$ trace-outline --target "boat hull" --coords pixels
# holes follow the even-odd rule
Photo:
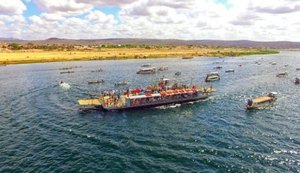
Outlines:
[[[249,106],[247,105],[246,109],[249,110],[253,110],[264,109],[268,107],[272,107],[274,103],[274,102],[278,99],[274,98],[272,100],[262,103],[251,105],[253,106]]]
[[[144,72],[140,71],[136,73],[139,74],[155,74],[157,72],[153,71],[149,72]]]
[[[118,108],[103,108],[103,110],[110,111],[120,111],[124,110],[141,109],[155,107],[167,105],[176,104],[185,103],[194,101],[203,100],[207,99],[210,95],[206,94],[207,95],[202,95],[197,97],[186,99],[172,101],[158,102],[160,103],[147,104],[135,106],[124,107]]]
[[[209,77],[205,79],[205,82],[211,82],[220,80],[220,77]]]

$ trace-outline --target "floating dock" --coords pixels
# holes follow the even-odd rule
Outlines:
[[[78,100],[79,105],[82,106],[101,106],[102,105],[99,100],[100,99],[81,99],[83,100]]]

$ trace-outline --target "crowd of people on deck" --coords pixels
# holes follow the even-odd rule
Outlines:
[[[137,88],[122,90],[114,90],[102,91],[100,97],[102,97],[104,101],[104,106],[121,106],[125,104],[125,99],[122,99],[122,98],[141,95],[150,96],[153,94],[161,93],[161,92],[169,90],[178,90],[187,89],[196,90],[196,86],[194,85],[191,87],[187,86],[187,85],[175,83],[171,84],[169,80],[167,79],[162,79],[157,83],[144,88]],[[138,99],[132,99],[130,104],[132,105],[145,104],[156,102],[171,100],[182,99],[189,97],[193,97],[193,94],[183,93],[184,94],[180,94],[168,96],[169,95],[158,97],[154,97]]]

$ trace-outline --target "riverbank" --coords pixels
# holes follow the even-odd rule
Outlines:
[[[67,61],[98,60],[111,60],[134,59],[161,58],[168,58],[188,56],[203,57],[201,56],[210,57],[242,56],[246,55],[267,54],[275,54],[280,52],[275,50],[261,49],[237,48],[208,48],[185,46],[165,46],[167,47],[153,48],[155,47],[137,48],[109,48],[93,49],[71,50],[45,50],[35,49],[13,50],[4,50],[0,51],[0,64],[17,64],[34,63],[57,62]]]

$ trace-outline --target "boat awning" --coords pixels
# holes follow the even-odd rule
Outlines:
[[[142,68],[139,70],[144,71],[151,71],[157,69],[154,67],[150,67],[148,68]]]
[[[127,98],[132,99],[139,99],[151,97],[158,97],[162,95],[158,93],[155,94],[151,94],[151,96],[142,95],[130,96]]]
[[[219,72],[211,72],[206,75],[208,76],[219,76]]]

